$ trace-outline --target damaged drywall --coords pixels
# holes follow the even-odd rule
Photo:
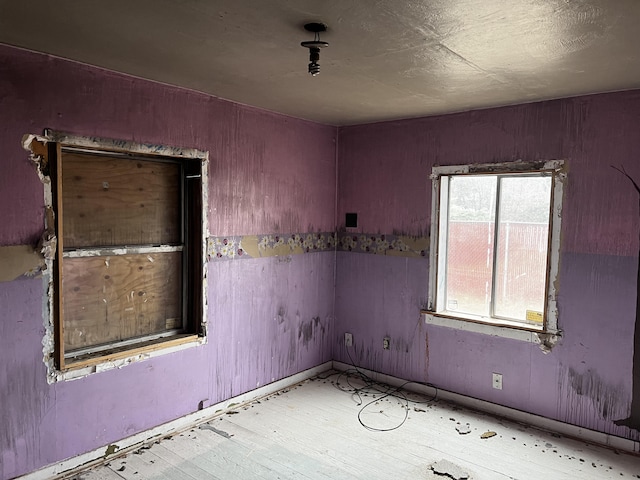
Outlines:
[[[43,348],[43,361],[47,368],[47,380],[49,384],[56,380],[56,371],[54,355],[55,349],[55,332],[53,314],[54,287],[53,282],[53,263],[55,258],[57,242],[55,234],[55,213],[53,207],[53,196],[49,171],[48,146],[49,138],[32,134],[23,135],[22,142],[22,147],[30,153],[30,158],[36,167],[37,172],[44,188],[45,223],[39,246],[39,251],[44,262],[43,270],[45,273],[44,277],[45,292],[43,306],[43,316],[44,334],[42,342]]]
[[[561,337],[561,333],[560,331],[556,333],[547,333],[543,332],[535,333],[537,341],[539,344],[541,350],[545,355],[551,352],[553,348],[557,345]]]

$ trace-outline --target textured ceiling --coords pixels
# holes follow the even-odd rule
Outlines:
[[[640,1],[636,0],[281,0],[116,0],[102,1],[0,0],[0,41],[129,74],[209,93],[223,98],[322,123],[341,125],[420,116],[590,93],[640,88]],[[328,31],[321,37],[331,45],[320,52],[321,75],[312,78],[307,72],[308,52],[299,43],[314,37],[302,28],[309,20],[327,23]]]

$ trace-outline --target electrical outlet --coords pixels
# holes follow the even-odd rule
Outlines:
[[[494,389],[502,390],[502,374],[498,373],[493,373],[493,377],[492,384]]]
[[[345,333],[344,341],[345,345],[345,347],[351,347],[353,344],[353,337],[351,333]]]
[[[383,349],[385,350],[389,350],[390,346],[390,337],[384,337],[383,340]]]

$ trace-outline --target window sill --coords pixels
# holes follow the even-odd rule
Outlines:
[[[479,333],[495,337],[506,338],[538,344],[543,344],[547,342],[549,336],[560,336],[560,332],[546,331],[541,327],[521,325],[490,323],[472,319],[447,315],[433,312],[426,310],[421,310],[427,324],[440,326],[458,330]]]
[[[174,337],[158,339],[158,341],[148,343],[143,346],[139,346],[125,350],[110,353],[98,356],[86,357],[78,359],[68,359],[64,369],[55,371],[51,380],[56,381],[72,380],[86,376],[90,374],[122,367],[128,364],[171,353],[206,343],[206,338],[193,334],[187,334]]]

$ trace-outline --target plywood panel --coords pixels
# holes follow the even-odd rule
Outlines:
[[[115,158],[95,155],[63,152],[62,179],[63,189],[65,248],[74,248],[92,246],[158,244],[175,244],[181,242],[180,189],[180,164],[144,160]]]
[[[63,263],[64,339],[66,351],[123,340],[134,337],[162,332],[168,329],[180,328],[182,324],[181,285],[182,259],[180,251],[167,253],[139,254],[77,258],[66,258]]]

